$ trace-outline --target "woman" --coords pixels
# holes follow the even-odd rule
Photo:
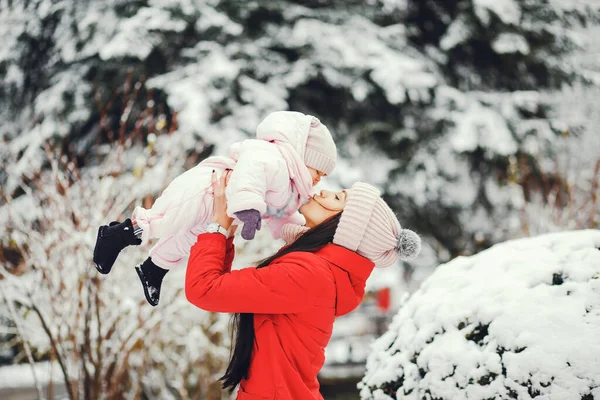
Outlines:
[[[214,221],[207,229],[207,233],[201,234],[191,251],[187,269],[185,287],[187,299],[193,304],[208,311],[238,313],[236,342],[230,363],[222,379],[224,388],[232,391],[240,384],[237,399],[321,399],[317,375],[324,363],[324,350],[330,338],[335,317],[347,314],[358,306],[364,295],[365,283],[374,266],[383,267],[393,264],[398,257],[409,259],[415,257],[420,249],[420,238],[413,232],[402,228],[393,212],[381,198],[376,188],[363,183],[357,183],[349,190],[334,192],[322,191],[299,209],[306,218],[306,227],[287,226],[285,232],[289,244],[257,267],[230,271],[234,255],[232,219],[227,216],[224,189],[228,176],[224,173],[219,182],[213,173],[214,207]]]

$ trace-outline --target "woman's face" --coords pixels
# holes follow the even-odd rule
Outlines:
[[[329,218],[337,214],[343,210],[347,201],[349,191],[346,189],[336,192],[322,190],[320,193],[313,196],[308,203],[302,205],[299,209],[306,220],[306,226],[312,227],[317,225]]]

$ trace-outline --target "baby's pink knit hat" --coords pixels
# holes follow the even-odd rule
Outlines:
[[[386,267],[393,264],[399,258],[406,260],[414,259],[419,253],[421,246],[421,239],[415,232],[402,228],[395,214],[380,196],[380,192],[374,187],[365,183],[357,182],[352,187],[348,194],[348,198],[333,239],[333,243],[354,251],[375,263],[375,267]]]
[[[318,118],[313,117],[308,134],[304,158],[305,165],[328,175],[334,170],[337,157],[337,149],[330,132],[326,126],[320,122]]]

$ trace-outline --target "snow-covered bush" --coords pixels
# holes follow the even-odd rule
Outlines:
[[[583,230],[551,234],[501,243],[472,257],[460,257],[439,267],[429,279],[403,304],[386,333],[374,343],[373,352],[368,359],[366,375],[359,385],[362,399],[424,399],[428,400],[473,399],[529,399],[537,397],[555,400],[600,398],[600,340],[600,230]]]
[[[138,168],[144,173],[129,174],[130,165],[124,164],[123,146],[112,146],[101,167],[79,170],[72,161],[47,146],[49,169],[35,172],[26,184],[20,184],[23,194],[16,198],[5,198],[6,204],[0,207],[0,224],[5,230],[0,237],[0,303],[9,307],[2,312],[2,323],[8,325],[30,362],[41,359],[54,361],[59,367],[70,399],[137,398],[143,393],[145,398],[219,398],[222,392],[216,379],[223,370],[229,355],[228,315],[204,312],[190,305],[183,294],[185,264],[166,279],[160,306],[155,308],[148,305],[133,267],[147,257],[148,248],[128,248],[122,253],[109,276],[102,276],[93,268],[92,255],[98,225],[114,219],[122,219],[149,194],[148,202],[182,167],[182,160],[173,160],[167,153],[157,159],[150,154]]]

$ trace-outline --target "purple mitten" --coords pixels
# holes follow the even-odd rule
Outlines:
[[[243,239],[248,240],[254,239],[256,231],[261,229],[261,215],[257,210],[253,209],[249,209],[236,212],[234,214],[242,223],[243,221],[243,226],[241,235]]]

